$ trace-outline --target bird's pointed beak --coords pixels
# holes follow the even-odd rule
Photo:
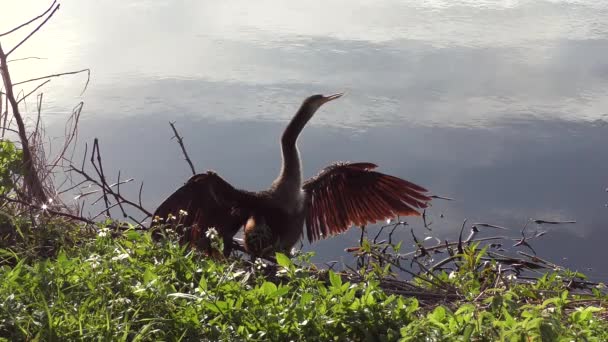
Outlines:
[[[339,98],[343,96],[345,94],[343,93],[339,93],[331,95],[327,96],[324,96],[324,100],[323,103],[327,103],[328,102]]]

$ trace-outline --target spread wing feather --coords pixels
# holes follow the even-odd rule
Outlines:
[[[208,227],[215,227],[219,234],[225,239],[231,239],[242,225],[246,222],[248,210],[255,202],[257,198],[256,194],[236,189],[214,172],[210,171],[190,177],[186,183],[162,202],[156,210],[153,217],[161,219],[160,223],[164,222],[171,223],[177,223],[188,230],[181,231],[183,242],[190,242],[204,248],[207,242],[204,232]],[[175,217],[171,222],[166,221],[170,214]],[[186,215],[182,212],[180,210],[186,211]]]
[[[416,209],[425,209],[430,198],[424,194],[427,190],[420,186],[400,178],[374,171],[377,166],[371,163],[337,163],[326,168],[317,176],[306,181],[303,186],[307,196],[307,212],[306,223],[307,235],[310,242],[341,233],[353,225],[359,226],[397,216],[415,216],[420,215]]]

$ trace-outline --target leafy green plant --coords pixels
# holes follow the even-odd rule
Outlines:
[[[292,258],[276,254],[277,266],[258,260],[253,264],[236,258],[218,263],[170,239],[155,244],[150,234],[128,230],[118,238],[111,238],[107,227],[101,226],[96,237],[81,240],[78,248],[65,247],[52,259],[30,259],[5,249],[0,251],[0,258],[10,257],[18,261],[0,268],[0,340],[118,340],[141,341],[166,340],[253,340],[414,341],[577,340],[600,341],[608,339],[608,324],[605,320],[606,294],[596,294],[592,301],[567,290],[567,284],[548,274],[537,283],[510,283],[508,288],[502,282],[487,282],[485,270],[479,267],[483,251],[473,247],[464,251],[460,270],[451,275],[440,272],[434,279],[442,279],[465,295],[459,300],[434,301],[403,292],[390,293],[383,284],[387,280],[383,267],[370,267],[368,273],[359,278],[351,278],[344,272],[317,269],[310,263],[311,253],[304,253]]]
[[[5,194],[11,191],[14,187],[14,177],[21,174],[21,165],[22,155],[21,151],[16,149],[15,145],[11,141],[5,140],[0,140],[0,194]]]

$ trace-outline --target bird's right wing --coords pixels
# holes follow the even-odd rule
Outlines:
[[[152,218],[158,223],[178,223],[184,227],[192,227],[197,229],[191,229],[191,236],[184,236],[185,241],[196,242],[203,237],[200,233],[210,227],[215,227],[220,234],[231,238],[246,221],[247,217],[247,210],[256,199],[255,194],[235,188],[214,172],[210,171],[190,177],[186,183],[162,202],[156,210]]]
[[[306,221],[307,235],[310,242],[344,232],[352,225],[360,226],[400,215],[405,216],[415,216],[420,215],[416,209],[425,209],[430,198],[424,194],[427,190],[420,186],[400,178],[375,171],[376,165],[369,163],[336,163],[323,170],[319,175],[308,180],[302,185],[307,197],[308,205]]]

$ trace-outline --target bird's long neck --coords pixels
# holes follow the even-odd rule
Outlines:
[[[306,124],[312,116],[313,111],[307,106],[303,105],[298,111],[286,128],[281,138],[282,158],[282,165],[280,173],[278,177],[275,181],[275,186],[288,186],[288,188],[300,188],[302,180],[301,162],[299,152],[297,146],[297,139]]]

